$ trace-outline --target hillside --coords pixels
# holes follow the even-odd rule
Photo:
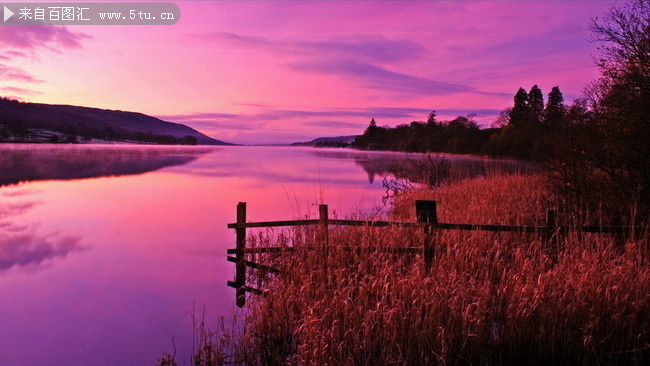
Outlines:
[[[350,136],[326,137],[322,137],[306,142],[297,142],[290,145],[292,146],[304,146],[327,147],[347,147],[351,145],[358,136],[359,135],[352,135]]]
[[[68,105],[54,105],[34,103],[26,103],[0,98],[0,141],[5,140],[21,142],[30,141],[40,141],[48,137],[52,142],[66,142],[89,141],[93,139],[99,139],[111,141],[125,141],[168,144],[230,145],[228,143],[214,139],[182,124],[168,122],[141,113],[74,106]]]

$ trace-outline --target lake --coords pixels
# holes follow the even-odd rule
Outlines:
[[[330,214],[341,217],[351,213],[380,214],[385,211],[382,175],[396,174],[394,166],[402,162],[410,167],[427,156],[339,149],[317,149],[306,147],[177,147],[106,145],[26,145],[0,144],[0,291],[4,299],[0,303],[0,365],[152,365],[165,351],[173,353],[175,344],[177,362],[189,364],[192,341],[192,313],[200,318],[204,312],[213,331],[220,314],[229,322],[235,313],[234,290],[225,285],[234,276],[234,265],[226,261],[226,249],[234,246],[234,231],[226,228],[226,223],[235,222],[236,202],[247,201],[249,220],[254,221],[315,217],[319,203],[330,204]],[[514,161],[448,156],[452,166],[463,166],[451,175],[477,175],[494,170],[509,171],[520,166]]]

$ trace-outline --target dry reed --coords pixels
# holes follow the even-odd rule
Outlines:
[[[250,310],[242,343],[247,351],[239,360],[249,364],[347,365],[496,364],[647,364],[650,356],[650,277],[647,234],[622,246],[606,235],[572,234],[560,238],[562,251],[552,251],[534,234],[445,231],[438,234],[436,257],[430,272],[424,273],[422,255],[397,253],[373,248],[421,246],[423,238],[420,230],[405,228],[331,227],[326,250],[315,227],[280,234],[282,245],[311,247],[318,246],[323,250],[297,250],[289,255],[258,255],[254,260],[279,267],[284,273],[271,279],[249,278],[266,288],[266,296],[249,297]],[[401,194],[394,202],[393,219],[414,220],[414,199],[433,199],[438,201],[440,222],[542,225],[546,209],[554,204],[540,176],[496,176],[457,182],[438,191],[422,190]],[[279,235],[259,235],[250,239],[250,246],[270,246]]]

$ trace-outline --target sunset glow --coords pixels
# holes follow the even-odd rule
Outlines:
[[[0,26],[0,95],[28,101],[136,111],[188,125],[215,138],[236,143],[287,143],[325,136],[360,134],[373,116],[381,126],[424,120],[432,109],[443,119],[475,113],[477,121],[487,127],[502,109],[511,105],[516,90],[538,84],[545,94],[558,84],[569,103],[580,95],[582,88],[599,75],[592,61],[596,46],[589,42],[589,21],[611,6],[607,1],[441,1],[349,2],[178,1],[182,16],[175,26]]]

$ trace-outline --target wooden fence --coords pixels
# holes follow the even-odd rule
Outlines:
[[[280,273],[278,269],[262,264],[246,260],[245,256],[249,254],[266,253],[276,253],[295,250],[295,247],[266,247],[246,248],[246,228],[262,228],[318,225],[322,227],[320,231],[322,247],[300,247],[301,250],[322,249],[326,250],[329,243],[329,226],[349,226],[422,228],[424,235],[424,239],[421,247],[385,248],[363,248],[367,250],[389,250],[401,253],[421,253],[423,257],[425,270],[429,270],[434,259],[436,234],[436,230],[451,230],[534,233],[540,234],[542,240],[549,242],[557,233],[570,231],[588,233],[619,233],[642,232],[648,228],[640,226],[585,226],[577,228],[557,225],[556,209],[547,209],[546,226],[525,226],[443,223],[438,221],[436,201],[424,201],[420,200],[415,202],[417,222],[346,220],[330,219],[328,213],[328,206],[323,204],[319,205],[319,219],[311,219],[282,221],[246,222],[246,202],[240,202],[237,206],[237,222],[228,224],[228,228],[236,229],[236,248],[227,250],[227,260],[235,263],[236,268],[234,281],[228,281],[227,285],[236,289],[236,305],[241,308],[245,306],[246,300],[246,291],[260,296],[264,292],[246,284],[246,278],[247,268],[275,273]]]

